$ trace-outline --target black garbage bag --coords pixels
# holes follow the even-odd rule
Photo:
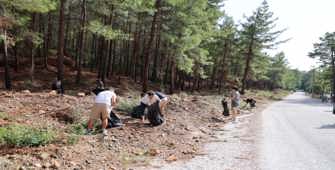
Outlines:
[[[123,125],[121,120],[112,110],[110,113],[110,118],[109,116],[108,121],[107,128],[119,127]]]
[[[223,110],[223,115],[225,116],[229,116],[230,115],[229,112],[228,102],[224,99],[220,102],[222,102]]]
[[[146,105],[142,103],[141,104],[133,108],[133,111],[131,113],[131,117],[136,118],[142,118],[140,117],[144,116],[144,112],[146,107]]]
[[[255,100],[252,98],[248,98],[244,101],[252,108],[256,107],[256,100]]]
[[[148,107],[148,110],[147,117],[151,125],[155,126],[162,125],[160,124],[164,123],[164,118],[159,107],[159,102],[157,102],[153,104]]]

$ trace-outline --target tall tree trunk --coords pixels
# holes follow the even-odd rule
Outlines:
[[[211,82],[209,87],[211,88],[209,89],[213,89],[215,85],[215,82],[217,78],[217,65],[215,64],[213,67],[212,75],[211,78]],[[216,58],[215,62],[216,64],[217,63],[217,59]]]
[[[128,36],[127,45],[127,56],[128,60],[127,65],[127,71],[126,75],[129,77],[130,76],[131,78],[131,74],[132,66],[131,66],[133,62],[131,56],[132,58],[131,52],[132,54],[131,47],[131,36]],[[132,33],[132,26],[133,26],[131,21],[129,22],[128,35],[131,35]]]
[[[150,55],[151,49],[155,34],[156,30],[156,24],[160,8],[160,4],[161,0],[156,0],[155,6],[156,10],[154,15],[151,27],[150,37],[147,44],[145,48],[144,55],[144,65],[143,78],[143,82],[142,91],[145,92],[148,90],[148,81],[149,67]]]
[[[5,87],[7,90],[11,90],[11,82],[10,77],[9,66],[8,59],[7,44],[7,31],[4,29],[4,56],[5,72],[4,80],[5,82]]]
[[[219,93],[221,93],[221,89],[224,84],[225,80],[226,82],[227,76],[227,69],[226,69],[227,67],[226,62],[227,56],[229,52],[229,47],[228,49],[229,45],[228,42],[225,42],[224,47],[224,51],[221,63],[221,68],[222,72],[221,74],[219,86],[220,86],[219,91]]]
[[[253,48],[252,50],[253,44],[253,40],[252,40],[248,48],[248,51],[246,55],[246,63],[243,77],[242,82],[242,86],[241,93],[244,94],[245,92],[247,81],[248,76],[250,69],[250,67],[253,55]]]
[[[169,72],[170,66],[172,62],[172,61],[168,55],[165,68],[165,72],[164,77],[163,84],[167,84],[169,75],[170,75]]]
[[[172,94],[174,93],[175,85],[176,70],[176,64],[174,60],[172,58],[171,63],[171,69],[170,84],[170,93]]]
[[[151,81],[155,81],[157,80],[157,76],[158,72],[157,69],[158,65],[158,61],[160,46],[160,27],[158,27],[158,31],[157,31],[158,33],[156,41],[156,45],[154,57],[153,69],[151,79],[153,80]]]
[[[108,55],[107,68],[106,75],[108,79],[110,76],[111,66],[112,62],[111,64],[112,60],[112,56],[113,42],[114,41],[110,40],[109,41]]]
[[[133,53],[132,55],[133,57],[133,67],[132,69],[133,77],[136,83],[137,78],[137,74],[138,60],[139,57],[138,56],[139,52],[140,48],[139,50],[139,45],[141,30],[139,29],[140,25],[138,22],[134,33]],[[140,20],[140,17],[139,18]]]
[[[105,62],[104,51],[105,41],[104,37],[100,36],[99,40],[98,59],[98,63],[99,63],[97,68],[98,70],[98,79],[101,79],[104,83],[104,68]]]
[[[251,40],[248,47],[248,51],[246,55],[246,63],[243,77],[242,82],[242,86],[241,93],[244,94],[245,92],[245,90],[247,86],[246,87],[247,83],[247,80],[250,69],[250,67],[252,60],[254,54],[253,53],[254,40],[255,32],[254,34],[255,28],[255,26],[253,26],[251,36],[250,35]]]
[[[97,42],[97,38],[95,34],[93,34],[92,37],[90,52],[91,54],[89,61],[90,65],[90,70],[92,73],[95,65],[96,59],[95,61],[96,55],[96,50]]]
[[[106,75],[107,78],[110,78],[111,67],[112,63],[111,65],[112,60],[112,56],[113,44],[113,40],[109,40],[108,56]],[[113,25],[113,15],[114,7],[112,4],[111,11],[111,12],[109,20],[109,23],[112,27]]]
[[[78,52],[79,50],[78,61],[77,70],[76,83],[79,84],[81,80],[82,61],[84,50],[84,45],[85,35],[85,31],[86,13],[86,0],[82,0],[81,9],[81,26],[79,38],[79,47]]]
[[[34,48],[35,48],[34,45],[33,41],[34,41],[32,37],[29,47],[30,46],[31,63],[30,74],[30,79],[33,84],[34,78],[35,65],[35,61]],[[32,15],[32,23],[31,27],[32,31],[35,31],[36,29],[36,15],[34,12]]]
[[[117,44],[117,40],[113,40],[113,51],[112,49],[113,53],[112,59],[112,63],[111,66],[112,64],[111,75],[114,76],[115,75],[115,71],[116,57],[116,52]]]
[[[40,14],[38,16],[38,33],[42,34],[44,33],[43,29],[44,31],[44,21],[43,16],[44,15]],[[43,51],[44,53],[44,49],[41,48],[44,46],[39,46],[37,50],[38,50],[38,58],[40,59],[42,56]]]
[[[63,80],[64,72],[64,62],[63,64],[64,58],[64,9],[65,11],[64,7],[66,0],[60,0],[59,20],[59,27],[58,44],[58,63],[57,61],[58,67],[57,78],[62,81]]]
[[[19,57],[17,53],[18,53],[17,49],[17,45],[14,45],[13,49],[14,51],[15,67],[15,72],[18,72],[20,63],[19,61]]]
[[[69,6],[68,13],[66,17],[64,18],[65,22],[65,33],[64,48],[65,54],[69,55],[68,54],[69,52],[67,51],[68,45],[69,47],[72,39],[75,43],[75,35],[77,34],[69,35],[70,29],[70,23],[71,25],[70,21],[72,9],[71,6]],[[74,43],[73,44],[72,48],[73,46],[74,48]],[[73,37],[73,39],[70,38]]]
[[[45,37],[45,41],[44,45],[45,43],[44,54],[44,67],[47,68],[48,68],[48,52],[50,47],[50,43],[52,38],[52,26],[53,28],[52,15],[50,11],[48,14],[48,21],[47,19],[48,24],[46,33]]]

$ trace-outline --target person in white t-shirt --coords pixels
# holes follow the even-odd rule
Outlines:
[[[92,110],[88,123],[87,132],[88,134],[92,132],[94,120],[101,119],[102,123],[102,131],[103,135],[107,136],[107,132],[106,128],[108,123],[109,114],[112,109],[116,104],[116,95],[113,88],[108,89],[110,90],[106,90],[99,93],[97,95],[95,98],[94,106],[93,106]]]
[[[147,107],[157,102],[158,101],[159,103],[160,99],[153,91],[149,91],[145,94],[141,95],[142,97],[140,102],[146,106]],[[145,115],[142,115],[141,117],[142,121],[143,123],[145,119]]]

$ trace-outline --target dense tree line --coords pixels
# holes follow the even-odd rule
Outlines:
[[[316,59],[319,63],[318,67],[311,70],[307,73],[304,79],[304,86],[305,90],[312,93],[321,94],[331,94],[332,91],[334,97],[335,81],[335,32],[328,32],[319,38],[319,41],[313,44],[313,48],[309,54],[310,57]]]
[[[265,0],[258,8],[239,25],[224,12],[224,0],[61,0],[32,0],[28,3],[24,0],[0,0],[0,14],[1,48],[3,59],[5,85],[7,89],[11,89],[10,76],[12,71],[19,71],[20,64],[25,58],[30,60],[30,73],[31,81],[34,81],[35,64],[37,64],[45,69],[51,69],[47,59],[53,55],[57,55],[57,76],[59,80],[64,80],[64,59],[70,59],[74,61],[77,76],[75,81],[79,84],[82,80],[82,70],[96,72],[98,78],[104,81],[114,76],[127,76],[143,84],[143,91],[147,91],[149,82],[154,82],[159,84],[172,92],[176,90],[198,90],[204,88],[214,88],[220,91],[227,85],[236,84],[242,87],[242,93],[246,89],[252,87],[271,89],[278,88],[287,88],[292,89],[297,86],[297,81],[293,78],[298,71],[289,68],[283,52],[270,57],[265,51],[273,48],[284,41],[278,38],[284,30],[276,30],[275,25],[277,20],[269,9],[269,4]]]

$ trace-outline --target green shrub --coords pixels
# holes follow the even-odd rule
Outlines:
[[[129,113],[133,110],[133,109],[139,102],[137,100],[133,99],[124,99],[120,101],[117,105],[116,109],[122,111]]]
[[[27,126],[23,125],[10,125],[6,127],[0,127],[0,139],[1,145],[5,145],[13,147],[35,146],[45,145],[50,143],[54,141],[56,137],[56,133],[53,131],[46,129],[40,129]]]
[[[69,129],[69,133],[71,133],[77,135],[84,135],[86,131],[86,124],[83,122],[79,123],[77,123],[72,125]]]
[[[72,145],[73,145],[77,144],[80,138],[80,136],[75,134],[70,134],[67,139],[67,144]]]
[[[87,122],[81,121],[83,122],[80,122],[73,124],[69,127],[67,128],[66,132],[72,135],[85,135],[86,133],[87,126]],[[96,123],[101,121],[99,120],[96,120],[94,123],[92,135],[93,133],[93,135],[101,132],[101,123]]]
[[[11,120],[14,118],[8,114],[4,112],[0,112],[0,119],[7,120]]]

